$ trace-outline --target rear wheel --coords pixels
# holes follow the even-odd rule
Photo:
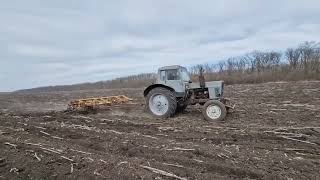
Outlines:
[[[177,101],[175,96],[173,92],[165,88],[159,87],[152,89],[148,94],[146,100],[146,104],[148,105],[148,109],[150,113],[157,117],[162,118],[167,118],[172,116],[175,114],[177,106]]]
[[[227,112],[225,105],[221,102],[216,100],[208,100],[204,105],[202,109],[202,113],[206,120],[211,121],[219,121],[223,120],[226,116]]]

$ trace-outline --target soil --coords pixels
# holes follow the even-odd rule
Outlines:
[[[189,106],[186,111],[168,119],[157,119],[146,113],[143,104],[142,89],[132,89],[36,93],[12,93],[0,95],[0,179],[159,179],[288,179],[320,179],[320,81],[303,81],[299,82],[281,82],[250,85],[245,84],[239,85],[225,86],[226,96],[236,103],[236,108],[230,111],[224,121],[216,122],[209,122],[204,119],[201,113],[201,106]],[[69,112],[65,110],[69,101],[76,98],[114,95],[123,94],[135,99],[140,104],[135,106],[114,107],[102,109],[92,112]]]

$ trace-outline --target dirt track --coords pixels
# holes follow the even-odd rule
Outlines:
[[[142,103],[141,89],[130,89],[118,91],[70,92],[34,94],[12,94],[0,95],[1,106],[0,123],[0,179],[57,179],[74,178],[81,179],[95,178],[118,179],[176,179],[167,175],[160,175],[158,171],[152,171],[150,167],[170,173],[169,175],[182,179],[320,179],[320,82],[272,83],[268,83],[256,85],[235,85],[226,87],[226,95],[237,102],[237,109],[228,114],[227,119],[223,122],[208,122],[203,119],[199,107],[188,107],[187,111],[173,118],[166,120],[155,119],[145,112],[143,106],[124,108],[114,108],[106,110],[101,110],[96,113],[84,114],[64,112],[65,104],[71,99],[83,96],[125,94],[135,98]]]

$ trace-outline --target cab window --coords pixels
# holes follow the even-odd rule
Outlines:
[[[188,73],[186,68],[182,68],[181,71],[181,79],[186,82],[189,82],[190,81],[190,77]]]
[[[163,81],[165,81],[165,75],[166,75],[165,71],[160,71],[160,79]]]
[[[167,70],[167,79],[170,80],[179,80],[178,70],[176,69],[172,70]]]

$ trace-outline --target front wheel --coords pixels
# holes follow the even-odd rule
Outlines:
[[[219,121],[223,120],[226,116],[227,112],[225,105],[221,102],[216,100],[208,100],[204,105],[202,109],[202,113],[205,119],[209,121]]]

